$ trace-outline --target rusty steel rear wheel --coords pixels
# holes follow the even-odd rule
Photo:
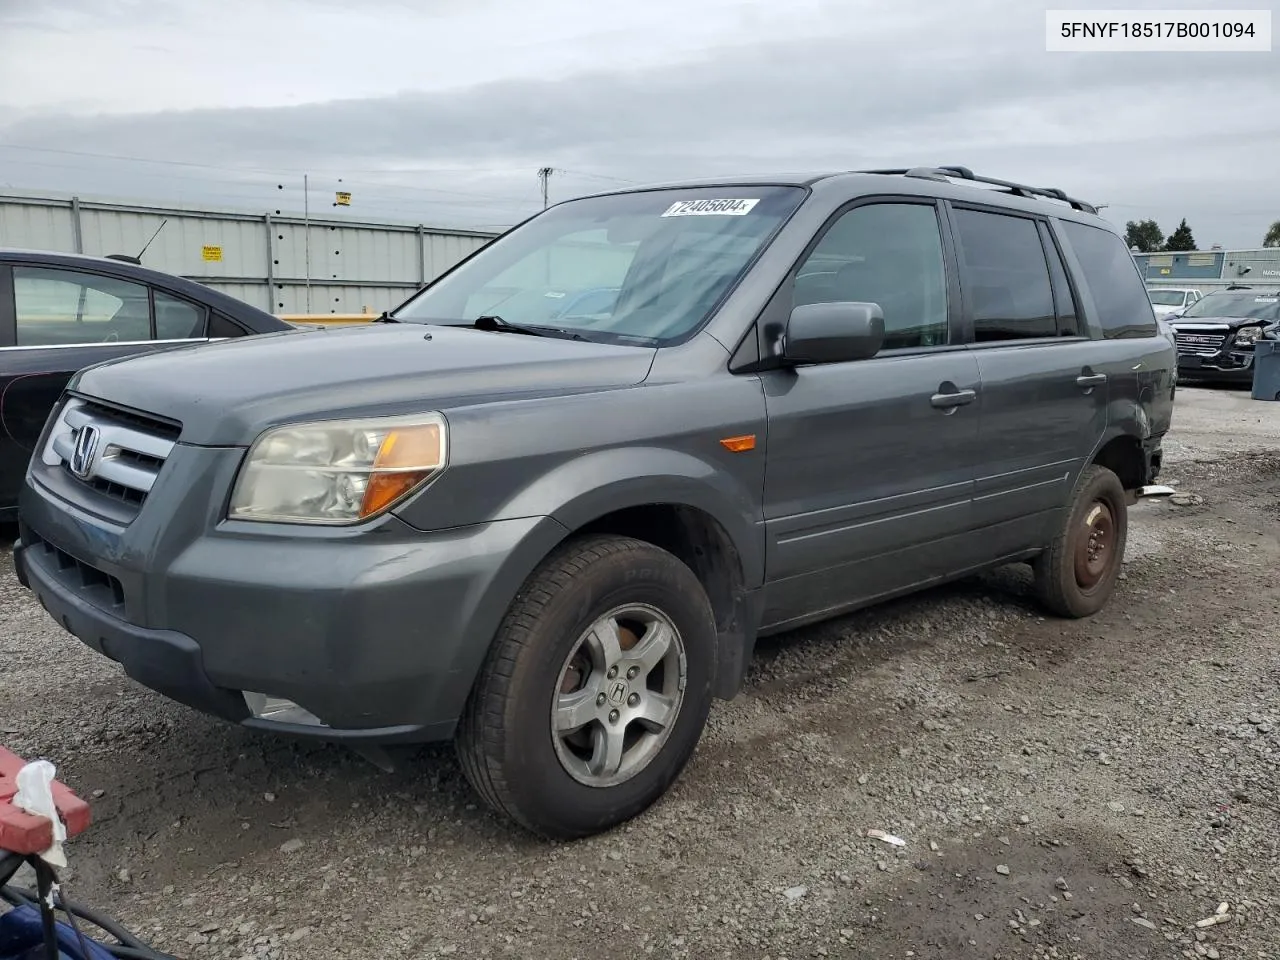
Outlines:
[[[1091,465],[1082,472],[1061,526],[1050,546],[1033,564],[1039,598],[1052,613],[1069,618],[1089,617],[1103,608],[1112,594],[1122,566],[1127,536],[1127,506],[1124,488],[1115,473],[1104,467]]]
[[[1106,575],[1113,563],[1116,528],[1114,514],[1105,499],[1099,498],[1090,503],[1085,511],[1082,524],[1074,531],[1074,570],[1076,582],[1079,588],[1086,591],[1096,588]]]

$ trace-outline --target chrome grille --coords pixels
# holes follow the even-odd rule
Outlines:
[[[113,500],[138,508],[150,492],[180,433],[178,425],[74,397],[59,410],[42,453],[42,462],[52,468],[60,468],[76,481]]]
[[[1175,331],[1175,339],[1178,352],[1208,355],[1216,354],[1221,348],[1226,339],[1226,334]]]

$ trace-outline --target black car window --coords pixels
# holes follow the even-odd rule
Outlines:
[[[16,341],[18,346],[50,346],[150,340],[150,311],[148,289],[145,285],[79,271],[18,265],[13,268],[16,317]]]
[[[1048,266],[1036,223],[1031,219],[966,209],[957,209],[954,214],[964,272],[962,282],[972,310],[975,341],[979,343],[1057,336],[1059,331]]]
[[[1132,255],[1121,238],[1106,229],[1063,220],[1061,226],[1082,268],[1085,280],[1094,301],[1104,336],[1110,338],[1152,337],[1157,335],[1158,329],[1150,297]]]
[[[949,336],[946,280],[942,243],[936,210],[932,205],[901,203],[875,203],[854,208],[840,217],[823,236],[798,271],[793,288],[793,306],[832,302],[868,302],[878,304],[885,315],[885,349],[916,348],[947,344]]]
[[[156,328],[156,339],[163,340],[200,338],[205,337],[205,308],[175,297],[157,289],[154,293]]]
[[[216,313],[210,318],[207,336],[213,339],[233,338],[247,335],[248,331],[233,321],[221,314]]]

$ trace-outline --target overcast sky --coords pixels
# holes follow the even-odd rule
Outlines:
[[[1273,99],[1280,88],[1280,54],[1046,54],[1044,6],[1027,0],[643,0],[76,0],[0,0],[0,187],[250,209],[301,211],[303,173],[310,174],[312,211],[331,216],[335,189],[354,194],[343,216],[490,227],[507,225],[541,208],[537,168],[552,166],[551,200],[638,182],[693,175],[958,163],[990,175],[1055,186],[1109,208],[1103,214],[1117,222],[1153,216],[1168,234],[1186,216],[1200,246],[1255,247],[1280,212],[1280,124]],[[1126,0],[1123,8],[1206,8],[1220,3]],[[1230,6],[1273,8],[1276,0],[1243,0]]]

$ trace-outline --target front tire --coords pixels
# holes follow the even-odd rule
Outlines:
[[[530,578],[507,612],[464,711],[456,743],[464,775],[490,806],[533,831],[551,839],[575,839],[609,829],[643,812],[670,787],[693,753],[709,713],[716,662],[716,630],[711,606],[697,576],[675,556],[651,544],[621,537],[591,537],[570,542],[551,555]]]
[[[1064,522],[1048,549],[1033,564],[1038,595],[1047,609],[1059,616],[1076,619],[1092,616],[1104,607],[1112,594],[1122,566],[1127,538],[1127,500],[1124,487],[1115,473],[1103,466],[1089,465],[1079,478]]]

